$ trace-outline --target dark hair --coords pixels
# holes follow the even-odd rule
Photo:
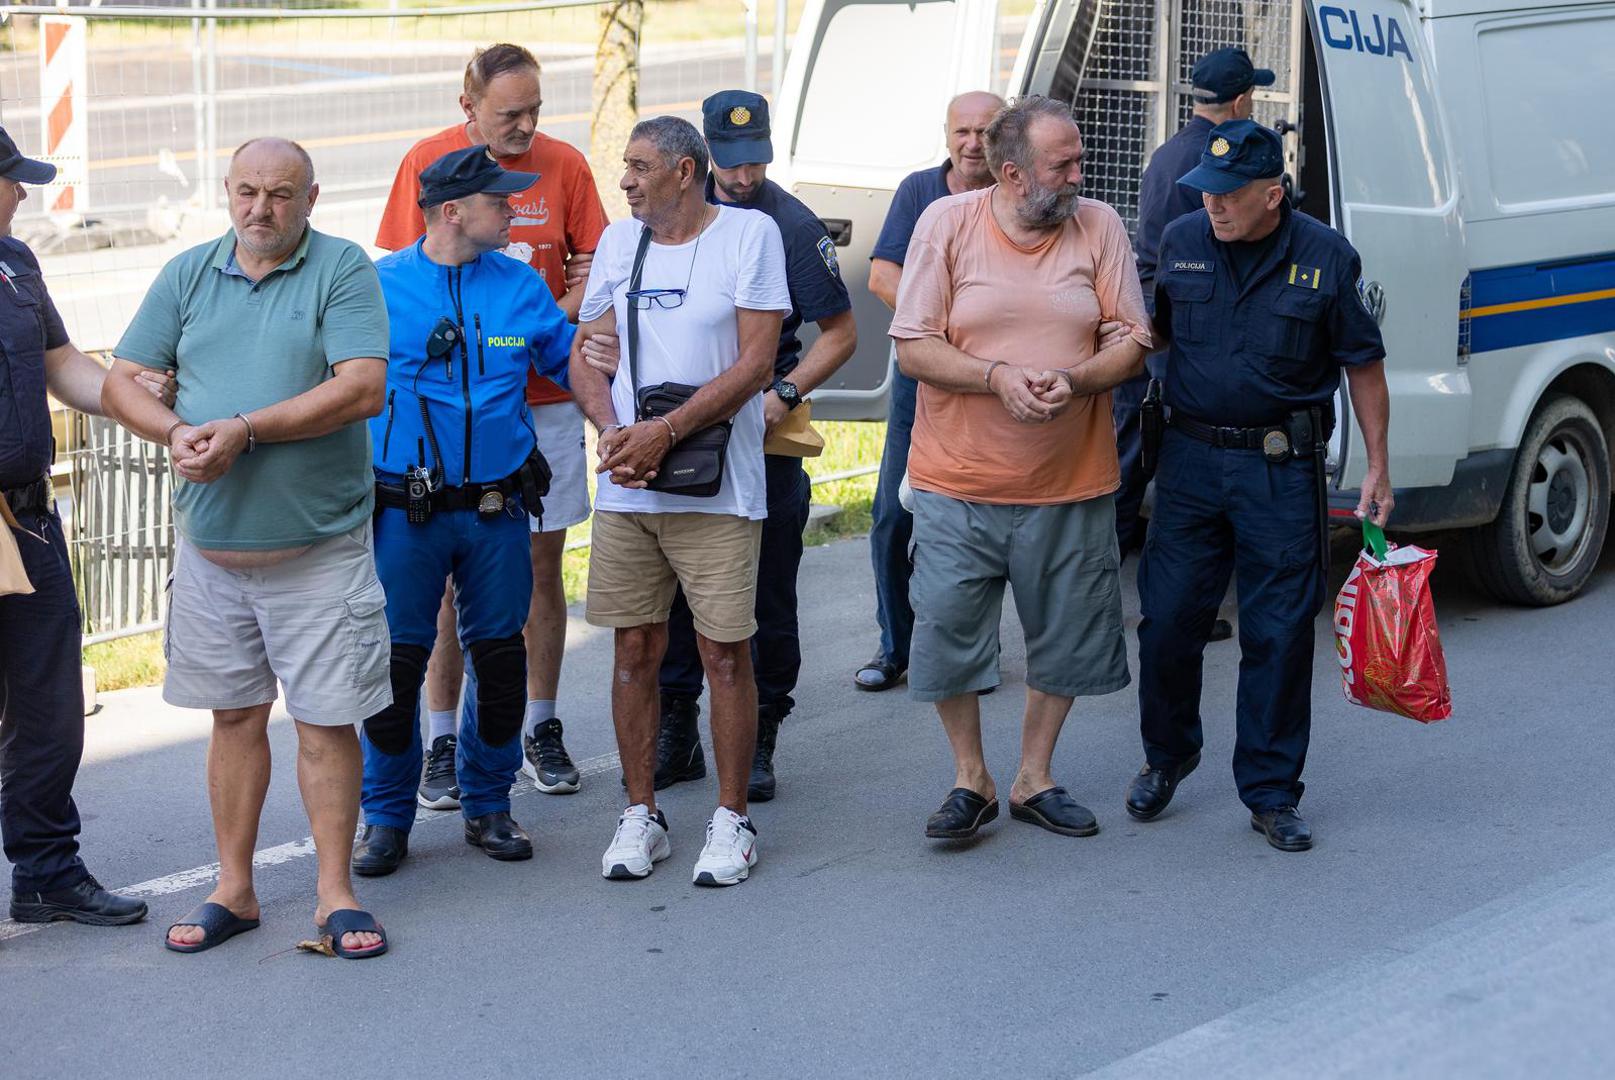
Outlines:
[[[466,67],[464,79],[464,92],[474,101],[480,100],[490,83],[500,75],[513,72],[530,70],[536,74],[540,71],[539,62],[529,50],[516,44],[500,43],[484,48],[479,48]]]
[[[989,168],[994,178],[999,178],[1003,164],[1012,162],[1025,171],[1031,167],[1031,145],[1028,130],[1035,119],[1045,117],[1059,117],[1074,123],[1071,104],[1041,95],[1028,95],[1013,100],[996,114],[985,130],[985,150]]]
[[[699,131],[689,121],[670,115],[663,115],[640,121],[635,125],[630,134],[629,141],[645,140],[651,142],[669,168],[676,168],[680,159],[690,158],[695,162],[695,179],[704,182],[709,168],[709,158],[706,143]]]

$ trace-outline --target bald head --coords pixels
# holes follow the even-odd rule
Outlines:
[[[988,124],[1005,103],[998,95],[980,90],[957,95],[948,105],[945,124],[948,152],[955,174],[965,190],[982,188],[992,183],[992,175],[987,165],[984,136]]]
[[[292,255],[303,237],[318,191],[311,159],[304,149],[290,140],[269,137],[250,140],[239,147],[233,155],[225,185],[232,223],[237,236],[238,258],[244,254],[261,265],[276,265]]]

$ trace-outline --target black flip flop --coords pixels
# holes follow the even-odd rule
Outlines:
[[[386,932],[369,912],[356,909],[339,909],[331,913],[323,926],[316,924],[321,935],[330,935],[332,949],[338,957],[346,959],[361,959],[379,956],[389,950]],[[349,933],[378,933],[382,940],[374,946],[360,949],[343,948],[342,937]]]
[[[859,668],[854,677],[855,686],[862,691],[879,692],[896,686],[907,669],[898,667],[882,657],[877,657]],[[865,672],[873,672],[876,677],[865,679]]]
[[[1015,819],[1029,822],[1055,833],[1076,837],[1093,836],[1099,832],[1098,822],[1092,813],[1072,799],[1063,787],[1056,786],[1035,795],[1022,804],[1010,802],[1010,814]]]
[[[176,928],[194,926],[202,929],[205,935],[201,941],[193,944],[176,944],[166,934],[164,942],[166,949],[180,953],[196,953],[208,950],[239,934],[259,927],[261,920],[241,918],[224,906],[213,902],[206,902],[194,909],[188,916],[169,926],[168,935]]]
[[[974,836],[981,827],[995,819],[999,813],[999,804],[996,798],[989,800],[969,789],[960,787],[951,790],[939,810],[931,815],[927,822],[925,833],[928,838],[949,839],[966,839]]]

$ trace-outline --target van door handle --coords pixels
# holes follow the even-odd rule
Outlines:
[[[836,247],[844,247],[849,246],[852,240],[852,222],[848,219],[820,219]]]

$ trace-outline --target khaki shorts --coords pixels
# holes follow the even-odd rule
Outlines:
[[[287,709],[295,719],[309,724],[333,726],[359,723],[391,703],[390,636],[385,614],[385,596],[375,571],[370,520],[353,531],[321,542],[295,558],[263,569],[229,571],[207,560],[183,540],[179,542],[170,583],[163,647],[168,663],[163,699],[178,707],[217,710],[245,709],[277,700],[277,679],[285,688]]]
[[[699,513],[641,513],[596,510],[593,521],[585,620],[596,626],[624,628],[667,622],[677,586],[682,585],[698,633],[715,642],[743,641],[755,634],[755,591],[762,522],[731,515]]]

